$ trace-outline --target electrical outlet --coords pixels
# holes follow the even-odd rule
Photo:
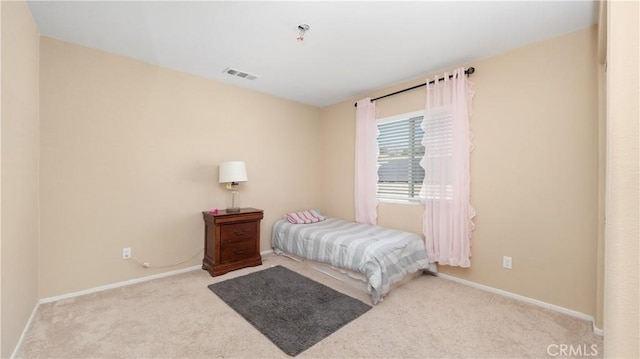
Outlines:
[[[508,256],[503,256],[503,268],[508,269],[512,269],[512,257]]]
[[[130,259],[132,255],[132,253],[131,248],[123,248],[122,253],[122,259]]]

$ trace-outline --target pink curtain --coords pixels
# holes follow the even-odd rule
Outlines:
[[[471,112],[471,102],[473,95],[472,84],[467,78],[462,67],[452,72],[453,78],[449,79],[449,73],[445,73],[444,82],[435,77],[435,83],[427,86],[426,107],[422,127],[425,132],[422,143],[425,148],[425,154],[420,163],[425,170],[425,175],[421,195],[425,205],[423,221],[423,229],[426,241],[428,260],[444,265],[470,267],[470,255],[471,238],[474,225],[472,220],[475,215],[475,210],[470,203],[470,153],[472,149],[472,136],[469,123]]]
[[[366,98],[357,102],[356,119],[356,137],[355,168],[355,219],[357,223],[373,224],[377,224],[377,207],[378,203],[376,198],[378,177],[377,172],[377,167],[378,147],[377,140],[378,132],[376,120],[376,110],[375,103],[371,102],[370,98]]]

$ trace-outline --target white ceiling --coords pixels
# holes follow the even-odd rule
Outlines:
[[[279,2],[211,1],[207,2],[155,1],[100,2],[95,1],[29,1],[28,5],[40,31],[43,35],[134,58],[143,61],[316,106],[326,106],[427,73],[446,70],[531,43],[581,29],[595,23],[597,18],[597,1],[467,1],[375,2],[363,1],[341,2]],[[257,80],[251,81],[222,73],[228,66],[261,76]],[[299,24],[310,24],[303,43],[296,41]]]

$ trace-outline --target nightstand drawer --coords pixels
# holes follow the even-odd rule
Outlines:
[[[256,255],[256,243],[253,241],[246,241],[242,242],[223,245],[221,251],[221,263],[231,262],[240,260],[252,257]]]
[[[221,226],[221,244],[227,244],[240,242],[254,240],[257,234],[256,226],[256,222],[246,222],[242,223],[228,224]]]

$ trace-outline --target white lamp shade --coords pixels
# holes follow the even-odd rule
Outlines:
[[[219,167],[219,183],[243,182],[248,180],[246,170],[245,161],[229,161],[227,162],[222,162]]]

